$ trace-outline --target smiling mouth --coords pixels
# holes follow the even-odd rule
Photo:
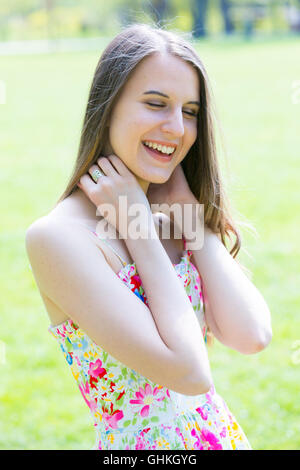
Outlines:
[[[142,142],[142,143],[144,147],[149,150],[160,156],[170,159],[172,158],[176,151],[176,147],[172,153],[167,153],[162,151],[157,148],[150,147],[150,146],[145,143],[145,141]],[[159,146],[162,147],[168,147],[166,146]]]

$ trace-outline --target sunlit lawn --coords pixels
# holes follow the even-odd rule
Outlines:
[[[240,423],[254,449],[300,449],[300,355],[292,349],[295,341],[300,339],[300,302],[298,292],[300,257],[298,229],[300,205],[299,184],[299,138],[300,104],[292,104],[293,82],[300,79],[300,43],[294,40],[281,43],[218,45],[200,44],[198,50],[208,68],[226,141],[228,153],[227,171],[224,175],[235,212],[256,227],[257,239],[243,229],[243,244],[251,258],[243,251],[240,259],[253,273],[253,281],[268,303],[273,317],[273,340],[267,349],[256,355],[242,355],[217,343],[209,353],[216,388]],[[75,160],[88,90],[99,54],[89,52],[0,58],[0,79],[6,83],[6,104],[0,105],[1,152],[0,193],[1,208],[0,339],[5,344],[5,357],[0,358],[0,449],[90,449],[94,443],[94,431],[90,415],[57,343],[47,331],[48,318],[28,264],[24,241],[26,228],[36,219],[48,213],[63,191]]]

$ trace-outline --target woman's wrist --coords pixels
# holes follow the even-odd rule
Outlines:
[[[170,211],[170,218],[175,228],[176,232],[180,232],[180,235],[184,236],[187,243],[187,249],[196,250],[202,248],[204,241],[205,230],[204,217],[204,208],[192,194],[191,196],[181,200],[182,201],[176,203],[175,210]]]

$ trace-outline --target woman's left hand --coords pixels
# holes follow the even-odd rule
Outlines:
[[[147,193],[147,197],[150,204],[160,204],[167,203],[169,208],[173,203],[185,203],[195,201],[197,200],[190,189],[182,168],[181,164],[178,164],[170,177],[165,183],[159,184],[154,183],[150,183]]]

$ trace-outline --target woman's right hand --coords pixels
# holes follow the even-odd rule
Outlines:
[[[101,215],[111,225],[125,238],[127,237],[129,223],[133,220],[133,215],[141,217],[143,213],[146,217],[142,216],[142,223],[149,224],[152,214],[149,202],[144,192],[138,182],[135,176],[127,167],[120,158],[115,155],[111,155],[107,157],[100,157],[96,164],[92,165],[88,171],[89,175],[85,173],[79,180],[78,186],[94,204],[97,209],[97,215]],[[97,183],[92,179],[92,173],[98,169],[104,175],[99,177]],[[128,213],[130,208],[134,203],[136,206],[136,210],[130,217]],[[148,230],[149,227],[142,226],[142,230]],[[119,196],[123,197],[120,205]]]

